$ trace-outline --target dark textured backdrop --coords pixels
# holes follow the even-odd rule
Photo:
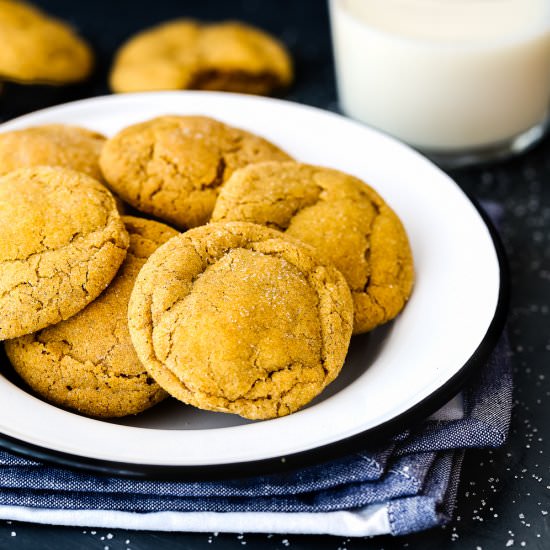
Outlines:
[[[515,405],[511,436],[507,446],[495,451],[471,451],[466,454],[456,520],[447,528],[404,538],[347,539],[326,537],[149,533],[37,526],[0,521],[0,549],[107,550],[239,548],[322,550],[386,549],[437,550],[455,549],[484,550],[510,548],[550,549],[550,368],[550,139],[546,140],[523,157],[496,165],[460,171],[452,174],[463,188],[479,198],[498,201],[504,208],[502,235],[510,260],[512,290],[509,329],[516,382]],[[56,103],[107,93],[106,77],[114,50],[124,39],[139,29],[173,17],[190,16],[212,20],[236,18],[258,25],[279,36],[289,47],[296,62],[297,80],[286,98],[333,110],[337,109],[326,7],[325,0],[222,0],[184,1],[156,0],[152,2],[108,1],[43,0],[35,2],[48,11],[69,21],[91,42],[99,59],[93,78],[87,84],[64,89],[34,88],[8,85],[0,101],[0,116],[5,119]]]

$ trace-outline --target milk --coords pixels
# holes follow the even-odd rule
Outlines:
[[[546,120],[550,99],[550,0],[330,0],[331,20],[340,103],[345,113],[393,135],[421,149],[446,152],[476,149],[508,142]]]

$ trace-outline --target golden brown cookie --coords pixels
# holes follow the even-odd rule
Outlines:
[[[401,221],[376,191],[355,177],[332,169],[291,162],[282,163],[272,162],[246,167],[234,173],[222,188],[212,216],[212,221],[248,221],[276,228],[295,238],[314,246],[325,261],[333,263],[344,275],[352,291],[355,313],[354,334],[366,332],[392,319],[402,310],[412,290],[414,278],[413,258],[406,233]]]
[[[86,78],[91,71],[93,63],[93,55],[88,45],[72,31],[68,25],[61,21],[48,16],[36,8],[26,3],[9,0],[0,0],[0,78],[23,82],[57,84],[71,83]]]
[[[158,222],[125,216],[123,220],[130,237],[130,243],[127,255],[115,278],[104,292],[84,309],[69,319],[30,335],[7,341],[6,352],[15,369],[31,388],[50,402],[91,416],[102,417],[118,417],[138,413],[161,401],[167,394],[154,382],[138,359],[131,342],[128,330],[127,313],[128,302],[137,274],[147,259],[156,248],[178,233],[174,230]]]
[[[280,232],[253,224],[236,222],[225,224],[211,224],[191,230],[170,240],[153,254],[141,270],[132,293],[128,310],[130,333],[139,358],[158,383],[174,397],[203,409],[234,413],[252,419],[263,419],[286,415],[304,406],[338,375],[346,355],[352,331],[353,307],[349,289],[343,277],[335,268],[320,261],[311,247],[283,236]]]
[[[190,89],[219,90],[267,95],[288,86],[292,79],[292,65],[288,53],[280,42],[259,29],[237,22],[227,22],[205,25],[192,20],[182,19],[165,23],[137,34],[124,44],[117,54],[110,78],[111,89],[116,92]]]
[[[180,228],[194,227],[206,223],[210,216],[221,184],[237,169],[250,163],[268,160],[290,160],[289,156],[274,145],[260,137],[210,118],[199,116],[163,116],[125,128],[106,142],[100,157],[100,165],[107,183],[117,195],[140,211],[153,215]]]
[[[60,167],[36,167],[17,170],[0,178],[0,341],[31,333],[72,316],[97,297],[112,279],[126,255],[128,236],[117,210],[112,194],[96,180],[82,173]]]
[[[4,174],[19,168],[42,165],[67,167],[84,173],[101,181],[102,175],[99,165],[99,156],[106,138],[99,133],[79,127],[60,124],[51,124],[0,133],[0,175]]]

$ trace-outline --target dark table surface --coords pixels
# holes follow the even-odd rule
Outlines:
[[[350,539],[343,537],[167,533],[55,527],[0,521],[0,549],[97,549],[106,550],[240,548],[347,549],[433,549],[462,548],[474,550],[513,548],[548,549],[550,545],[550,225],[550,140],[549,136],[527,154],[503,163],[453,172],[452,176],[466,190],[478,198],[496,201],[504,207],[501,233],[509,259],[511,278],[511,300],[508,324],[515,380],[515,399],[510,439],[498,450],[467,451],[455,519],[445,528],[401,538],[386,537]],[[337,111],[337,106],[326,4],[324,0],[156,1],[148,2],[97,0],[93,2],[66,0],[43,0],[35,2],[48,11],[69,21],[93,44],[99,60],[94,77],[86,84],[63,89],[34,89],[7,85],[0,99],[0,116],[3,120],[57,103],[107,93],[106,76],[115,48],[135,31],[164,20],[183,15],[210,20],[239,19],[253,23],[279,36],[289,46],[296,63],[296,82],[285,98]]]

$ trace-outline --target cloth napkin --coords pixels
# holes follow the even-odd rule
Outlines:
[[[502,444],[507,436],[512,404],[512,380],[506,342],[503,338],[485,366],[477,372],[463,391],[414,430],[401,433],[385,444],[334,461],[289,472],[245,479],[199,482],[147,481],[89,475],[46,465],[0,451],[0,518],[51,524],[113,528],[215,532],[248,532],[326,534],[361,536],[390,533],[396,535],[418,531],[446,523],[451,517],[457,491],[464,449],[471,447],[494,447]]]

